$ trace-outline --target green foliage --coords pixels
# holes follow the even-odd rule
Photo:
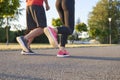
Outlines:
[[[21,11],[24,9],[19,9],[21,1],[19,0],[0,0],[0,27],[7,26],[15,27],[14,26],[15,23],[11,23],[11,22],[19,19],[19,15],[21,15]]]
[[[93,38],[98,38],[101,43],[108,43],[109,41],[108,42],[109,38],[108,40],[109,36],[109,31],[110,33],[109,28],[109,23],[108,18],[111,17],[112,19],[112,23],[111,21],[112,25],[111,23],[112,27],[111,25],[112,31],[111,30],[112,34],[111,32],[112,35],[112,43],[115,43],[116,41],[117,36],[114,36],[119,34],[116,33],[118,28],[116,24],[116,20],[120,18],[118,17],[120,12],[120,11],[117,10],[118,5],[115,4],[119,3],[115,0],[111,2],[107,2],[110,0],[100,0],[97,4],[93,9],[93,11],[89,14],[88,25],[90,29],[89,34],[90,32],[90,36]]]
[[[56,18],[58,19],[52,19],[52,25],[55,27],[61,26],[62,24],[61,20],[59,19],[61,18]]]
[[[14,16],[14,15],[16,12],[17,8],[21,7],[20,6],[20,1],[18,0],[1,0],[0,4],[0,8],[1,12],[0,13],[0,17]]]
[[[76,38],[72,35],[69,35],[68,38],[68,40],[74,40]]]
[[[1,28],[3,24],[5,24],[3,20],[5,19],[1,17],[0,18],[0,26]]]
[[[39,36],[34,39],[33,43],[49,43],[48,39],[45,34],[43,34]]]
[[[6,39],[6,33],[4,28],[0,28],[0,42],[4,42]]]
[[[87,31],[87,25],[84,23],[80,23],[75,26],[75,30],[78,32]]]
[[[101,34],[101,31],[97,28],[91,28],[89,32],[90,37],[95,39],[95,38]]]

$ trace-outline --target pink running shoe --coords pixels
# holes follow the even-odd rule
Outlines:
[[[57,37],[57,33],[56,32],[53,28],[49,27],[45,27],[47,28],[44,28],[44,32],[48,38],[49,41],[52,46],[56,48],[57,47],[58,47]]]
[[[57,57],[66,57],[70,56],[68,52],[65,50],[59,50],[58,55],[57,53]]]

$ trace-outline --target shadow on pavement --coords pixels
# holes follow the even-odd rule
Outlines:
[[[71,56],[67,58],[81,59],[85,59],[96,60],[107,60],[116,61],[120,61],[120,57],[101,57],[89,56]]]
[[[66,58],[79,59],[83,59],[96,60],[107,60],[116,61],[120,61],[120,57],[103,57],[91,56],[71,56],[67,57],[64,58]],[[48,54],[44,53],[46,54],[41,53],[43,54],[37,53],[35,54],[30,55],[32,56],[51,56],[56,57],[56,55]],[[28,56],[29,56],[29,55],[25,55]]]
[[[2,73],[0,73],[0,80],[44,80],[46,79],[34,78],[33,78],[29,76],[20,76],[8,74]]]
[[[55,56],[57,55],[48,54],[44,53],[46,54],[35,53],[37,54],[28,54],[24,56]]]

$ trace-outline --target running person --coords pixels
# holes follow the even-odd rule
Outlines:
[[[26,8],[26,17],[27,27],[27,31],[29,31],[29,33],[24,36],[20,36],[16,38],[18,42],[22,48],[22,50],[21,54],[32,54],[35,52],[32,52],[31,48],[30,50],[30,45],[35,37],[39,36],[39,35],[43,34],[44,31],[43,30],[47,25],[47,23],[45,11],[44,9],[43,2],[45,2],[46,11],[47,10],[51,9],[50,8],[47,0],[26,0],[27,5]]]
[[[63,24],[63,26],[55,28],[55,29],[50,27],[46,27],[44,30],[45,33],[49,40],[50,44],[54,46],[54,47],[58,47],[57,38],[56,34],[57,36],[57,34],[61,34],[61,39],[59,49],[57,56],[60,57],[64,57],[69,56],[69,53],[66,51],[65,46],[66,45],[68,36],[72,34],[74,30],[74,14],[75,6],[74,8],[75,2],[74,0],[56,0],[56,8],[60,17],[61,20]]]

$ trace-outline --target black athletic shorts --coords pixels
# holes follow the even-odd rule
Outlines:
[[[26,13],[26,18],[27,22],[26,20],[27,24],[27,29],[30,30],[40,27],[43,28],[47,26],[46,16],[45,11],[43,6],[33,5],[31,6],[27,6]]]

